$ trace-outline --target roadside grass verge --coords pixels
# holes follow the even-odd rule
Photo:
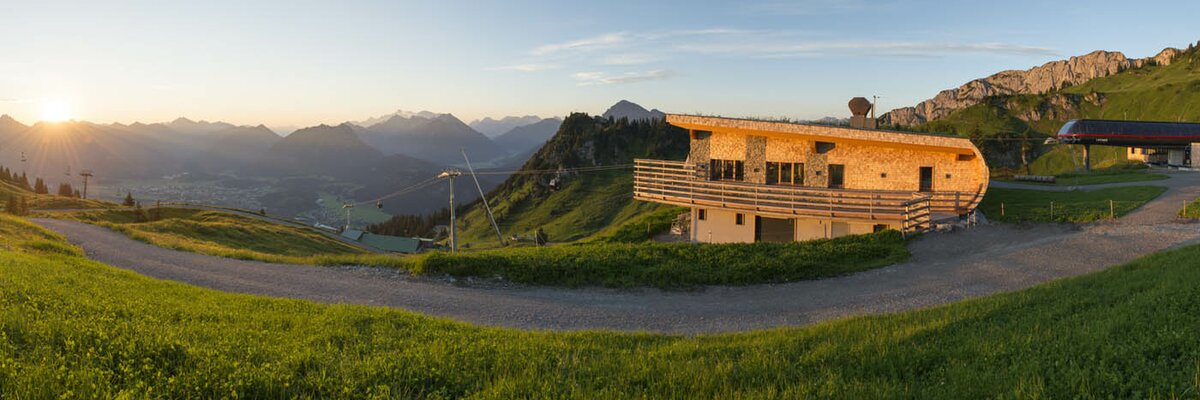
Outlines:
[[[1095,170],[1091,172],[1074,172],[1058,174],[1054,183],[1048,183],[1016,181],[1010,178],[1002,179],[1006,181],[1026,184],[1052,186],[1081,186],[1114,183],[1137,182],[1145,182],[1170,179],[1168,175],[1159,173],[1150,173],[1144,168],[1118,168],[1102,170]]]
[[[980,206],[989,220],[1005,222],[1054,222],[1087,223],[1110,218],[1110,201],[1112,201],[1112,213],[1117,217],[1125,215],[1165,192],[1167,188],[1158,186],[1131,186],[1091,190],[1049,191],[1020,189],[990,188]]]
[[[1178,214],[1181,218],[1190,219],[1200,219],[1200,198],[1185,204],[1184,208],[1179,210]]]
[[[479,327],[392,309],[342,305],[226,293],[154,279],[87,260],[61,238],[16,218],[0,216],[0,343],[0,398],[46,398],[85,394],[89,397],[245,398],[830,398],[1184,398],[1200,392],[1200,268],[1194,268],[1200,247],[1192,246],[1151,256],[1090,275],[1051,282],[1030,289],[897,314],[843,319],[797,328],[783,328],[736,334],[688,336],[599,332],[556,333]],[[69,252],[31,249],[27,242],[52,242]]]
[[[1143,169],[1116,169],[1102,171],[1069,173],[1057,175],[1055,185],[1062,186],[1073,186],[1131,182],[1139,182],[1165,180],[1170,177],[1160,173],[1151,173],[1147,172]]]
[[[687,288],[704,285],[732,285],[783,282],[836,276],[890,265],[910,258],[905,239],[896,230],[877,233],[792,243],[707,244],[683,243],[587,243],[539,247],[526,247],[475,252],[445,253],[428,253],[413,259],[413,272],[419,274],[442,274],[504,279],[525,284],[575,287],[579,286]]]

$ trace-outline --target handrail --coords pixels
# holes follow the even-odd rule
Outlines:
[[[898,221],[905,233],[924,231],[931,227],[932,213],[950,201],[950,209],[958,209],[960,202],[960,195],[954,192],[936,193],[851,189],[832,189],[778,185],[766,185],[705,179],[699,168],[686,162],[636,159],[634,163],[634,197],[638,199],[687,206],[707,206],[745,210],[767,215],[792,216],[806,216],[863,221]]]

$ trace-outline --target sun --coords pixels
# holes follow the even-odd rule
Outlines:
[[[41,113],[40,120],[47,122],[61,122],[69,120],[73,117],[71,105],[67,102],[62,100],[55,99],[53,100],[44,100],[41,104]]]

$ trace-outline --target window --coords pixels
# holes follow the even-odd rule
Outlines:
[[[803,185],[804,181],[804,163],[773,162],[766,162],[766,183],[772,185],[780,184],[785,185]]]
[[[739,160],[724,160],[714,159],[710,161],[710,180],[735,180],[740,181],[744,180],[744,162]]]
[[[816,151],[819,154],[824,154],[832,150],[836,147],[834,143],[828,142],[821,142],[819,141],[815,143]]]
[[[735,216],[735,224],[738,225],[744,225],[745,220],[744,216],[745,215],[741,213],[737,213]]]
[[[884,224],[877,224],[873,226],[873,232],[877,233],[885,231],[889,229],[888,225]]]
[[[829,164],[828,167],[829,172],[828,183],[828,188],[839,189],[844,188],[844,165],[834,164]]]
[[[706,210],[704,209],[697,209],[697,219],[701,221],[706,220],[707,215],[706,214]]]

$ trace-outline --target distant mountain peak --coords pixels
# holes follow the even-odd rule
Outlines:
[[[1090,80],[1114,75],[1126,70],[1140,68],[1148,65],[1169,66],[1184,50],[1168,47],[1153,56],[1144,58],[1128,58],[1121,52],[1098,50],[1086,54],[1049,62],[1023,70],[1005,70],[985,77],[972,80],[956,88],[942,90],[932,98],[911,106],[894,109],[880,116],[881,122],[888,125],[915,126],[947,116],[954,112],[980,103],[989,97],[1028,94],[1038,95],[1085,83]]]
[[[472,128],[490,138],[494,138],[520,126],[524,126],[534,124],[544,119],[535,115],[526,115],[524,116],[506,116],[498,119],[490,117],[475,120],[467,124]]]
[[[361,127],[368,127],[382,123],[397,117],[408,119],[418,118],[423,119],[435,119],[448,114],[442,113],[438,113],[422,110],[423,111],[414,112],[402,110],[397,110],[395,112],[352,123]]]
[[[653,120],[666,118],[664,113],[656,109],[649,110],[637,104],[627,100],[622,99],[616,103],[603,113],[602,117],[607,118],[618,119],[625,118],[629,120]]]
[[[235,125],[220,121],[212,122],[202,120],[195,121],[185,117],[180,117],[168,123],[162,124],[178,132],[193,134],[198,133],[211,133],[225,130],[236,127]]]
[[[0,115],[0,135],[8,133],[10,134],[26,130],[30,127],[23,124],[6,114],[4,115]]]

